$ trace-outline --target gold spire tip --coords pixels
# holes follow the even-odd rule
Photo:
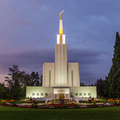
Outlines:
[[[60,12],[60,19],[62,19],[62,14],[64,11],[64,10]]]

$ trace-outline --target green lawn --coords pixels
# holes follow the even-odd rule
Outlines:
[[[78,109],[36,109],[22,108],[6,107],[0,106],[0,120],[120,120],[120,106],[112,107],[95,108],[91,108],[83,109],[82,108]]]

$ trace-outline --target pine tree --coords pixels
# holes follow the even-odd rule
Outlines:
[[[9,68],[9,73],[7,77],[4,77],[7,79],[5,81],[7,86],[8,86],[10,94],[9,92],[9,94],[11,98],[18,98],[22,95],[21,90],[21,89],[23,85],[24,78],[25,72],[24,71],[20,71],[17,65],[13,65],[13,67],[11,68]]]
[[[114,47],[114,52],[112,61],[112,65],[110,71],[108,75],[108,77],[106,77],[106,83],[107,85],[105,86],[109,87],[108,92],[106,87],[105,89],[106,93],[110,94],[107,96],[112,97],[116,97],[114,98],[119,97],[120,97],[120,37],[117,31],[116,35],[116,39]]]
[[[97,85],[97,95],[100,96],[104,96],[103,89],[104,91],[104,80],[100,78],[99,80],[98,78],[95,84],[96,87]]]

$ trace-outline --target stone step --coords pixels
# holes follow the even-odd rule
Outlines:
[[[62,103],[66,103],[64,104],[69,103],[70,103],[70,100],[68,99],[55,99],[55,103],[60,103],[58,104]]]

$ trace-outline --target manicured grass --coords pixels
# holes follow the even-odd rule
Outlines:
[[[120,106],[112,107],[93,108],[89,108],[83,109],[82,108],[76,109],[35,109],[29,108],[31,109],[26,108],[22,108],[6,107],[0,106],[0,120],[120,120]]]

